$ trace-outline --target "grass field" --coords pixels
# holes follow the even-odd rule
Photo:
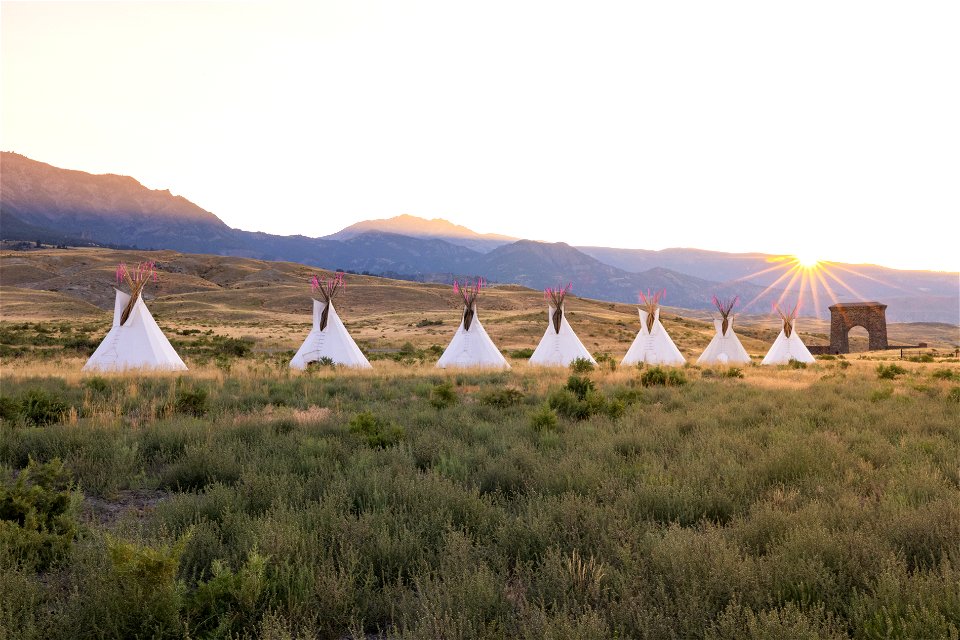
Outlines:
[[[220,355],[182,375],[88,376],[71,346],[55,345],[42,355],[23,354],[3,370],[0,451],[4,487],[0,502],[0,638],[338,638],[380,633],[392,638],[957,638],[960,632],[960,369],[955,362],[880,364],[866,360],[833,360],[805,368],[683,369],[671,378],[654,369],[602,368],[570,379],[571,372],[530,370],[517,361],[511,372],[439,373],[426,364],[380,361],[372,374],[329,369],[292,375],[279,357]]]
[[[508,372],[439,372],[432,367],[460,318],[448,288],[352,275],[340,310],[376,368],[366,373],[324,368],[293,374],[286,364],[309,329],[308,269],[302,265],[157,252],[166,270],[148,304],[191,370],[184,374],[85,375],[79,368],[108,329],[113,264],[139,257],[95,249],[0,257],[0,639],[65,638],[960,638],[960,365],[952,354],[957,328],[944,325],[891,325],[891,338],[942,347],[931,362],[899,362],[896,352],[858,353],[804,367],[641,369],[616,367],[640,325],[634,306],[576,299],[567,305],[572,325],[602,364],[588,373],[528,368],[524,359],[547,325],[540,293],[515,287],[493,287],[482,298],[481,319],[514,368]],[[694,361],[714,331],[703,314],[668,309],[664,322],[683,354]],[[736,325],[747,350],[759,361],[779,329],[766,317],[744,317]],[[811,322],[803,339],[816,344],[823,327]]]

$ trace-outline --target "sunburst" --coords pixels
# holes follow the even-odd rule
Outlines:
[[[814,254],[806,253],[800,253],[793,256],[795,262],[800,268],[807,269],[816,269],[820,264],[820,259],[815,257]]]
[[[863,279],[899,290],[907,291],[895,283],[885,281],[850,265],[845,265],[816,258],[811,253],[801,252],[796,254],[769,256],[766,260],[767,265],[750,274],[736,279],[728,283],[751,282],[753,278],[762,277],[769,281],[759,293],[742,305],[741,310],[756,312],[761,309],[756,305],[797,303],[801,310],[817,317],[823,317],[827,306],[844,298],[860,301],[867,300],[863,293],[855,289],[854,279]]]

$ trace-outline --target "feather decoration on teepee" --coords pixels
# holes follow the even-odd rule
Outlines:
[[[556,288],[548,288],[544,290],[544,299],[555,309],[551,319],[555,332],[559,335],[563,314],[563,306],[565,298],[572,289],[572,283],[568,283],[566,287],[557,286]]]
[[[665,295],[665,289],[658,292],[652,293],[648,290],[647,294],[643,294],[642,290],[639,294],[642,306],[647,313],[646,324],[648,333],[652,332],[656,317],[655,315],[660,306],[660,302]]]
[[[781,309],[779,305],[775,304],[774,308],[781,318],[782,319],[784,335],[788,338],[792,336],[794,322],[796,319],[799,306],[799,303],[796,304],[792,311],[786,312]]]
[[[482,277],[478,277],[474,284],[461,284],[456,279],[453,286],[455,292],[463,299],[464,306],[463,319],[464,330],[468,332],[475,314],[475,304],[476,300],[486,283]]]
[[[130,289],[130,297],[121,314],[120,325],[124,325],[129,317],[147,282],[151,280],[158,283],[158,279],[155,262],[140,262],[132,272],[123,262],[118,264],[115,274],[118,286],[125,281]]]
[[[718,310],[722,318],[721,334],[726,335],[729,325],[729,318],[735,305],[736,305],[740,297],[736,296],[730,299],[721,299],[714,295],[712,299],[714,305]]]
[[[343,280],[343,272],[337,272],[331,277],[326,279],[322,279],[315,275],[311,278],[311,287],[315,294],[317,294],[324,306],[321,316],[319,327],[321,331],[325,329],[327,325],[330,304],[339,291],[345,288],[345,284]]]

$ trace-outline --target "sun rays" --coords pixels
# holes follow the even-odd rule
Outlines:
[[[783,304],[787,301],[798,304],[802,313],[823,317],[828,306],[840,300],[840,296],[849,297],[859,301],[866,300],[865,296],[858,292],[849,281],[852,277],[881,282],[871,275],[861,273],[848,265],[842,265],[817,258],[813,253],[799,253],[792,255],[773,256],[766,261],[770,265],[740,279],[736,282],[749,282],[760,276],[774,277],[773,281],[743,306],[743,311],[761,312],[763,307]]]

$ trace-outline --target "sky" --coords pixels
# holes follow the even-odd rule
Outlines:
[[[654,249],[677,247],[799,255],[806,258],[952,271],[960,269],[960,41],[960,2],[813,1],[799,3],[730,1],[534,2],[362,1],[343,2],[3,2],[0,6],[0,147],[53,165],[98,173],[120,173],[188,198],[237,228],[283,234],[326,235],[359,220],[404,214],[444,218],[480,231],[572,244]]]

